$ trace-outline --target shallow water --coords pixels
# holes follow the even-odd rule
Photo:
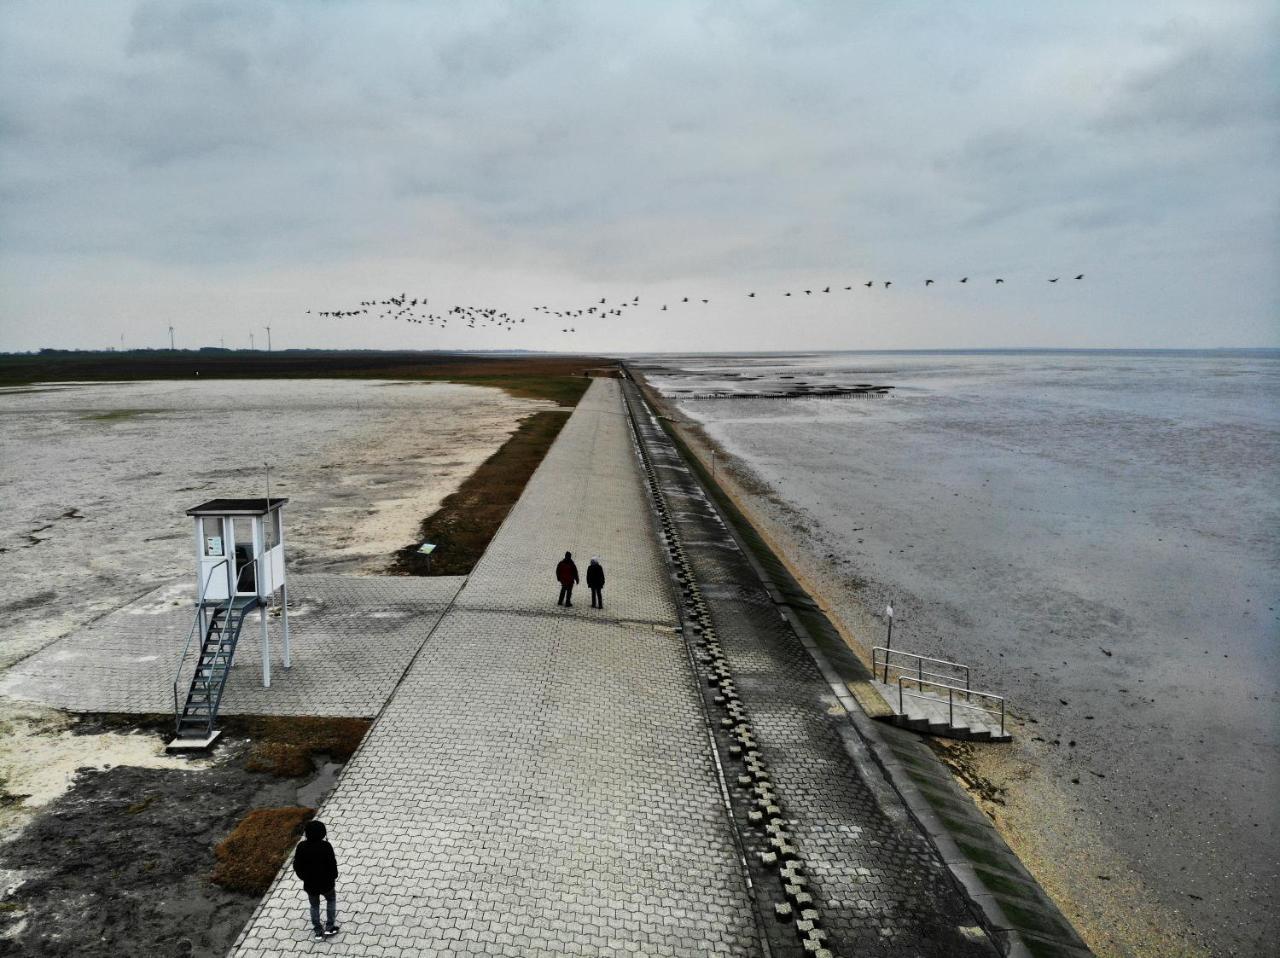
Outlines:
[[[1187,915],[1213,953],[1263,954],[1267,935],[1276,932],[1280,777],[1280,615],[1280,352],[1235,353],[853,353],[786,356],[658,357],[644,374],[764,480],[794,512],[814,553],[868,610],[895,602],[895,646],[972,664],[981,684],[1007,693],[1027,723],[1019,735],[1031,765],[1027,781],[1009,784],[1023,793],[1025,815],[1056,816],[1061,843],[1035,839],[1066,857],[1090,839],[1122,857],[1169,911]],[[698,399],[703,392],[793,389],[801,382],[821,387],[873,383],[894,386],[888,399]],[[1078,875],[1072,894],[1087,899],[1093,875]]]

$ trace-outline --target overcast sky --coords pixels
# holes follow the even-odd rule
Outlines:
[[[603,350],[1066,346],[1280,346],[1280,16],[1270,0],[1015,2],[460,2],[446,3],[232,0],[60,3],[0,3],[0,349],[164,345],[172,323],[180,346],[262,343],[269,323],[275,346],[457,347]],[[482,303],[531,317],[516,334],[305,315],[403,291],[431,297],[432,307]],[[522,309],[533,304],[568,306],[623,295],[643,300],[625,319],[577,321],[575,335]],[[687,295],[711,303],[662,313],[656,306]],[[837,293],[786,299],[781,292],[830,285]],[[859,287],[867,279],[894,281],[892,289]]]

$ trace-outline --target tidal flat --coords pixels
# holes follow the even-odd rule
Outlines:
[[[515,431],[523,417],[557,407],[551,402],[514,397],[499,389],[443,383],[353,380],[191,380],[49,384],[0,390],[0,573],[6,585],[0,604],[0,669],[39,649],[70,630],[149,591],[161,582],[193,573],[194,539],[186,509],[212,498],[266,496],[288,496],[285,533],[287,562],[296,571],[385,572],[396,550],[413,542],[421,522]]]
[[[1280,857],[1280,657],[1276,585],[1280,578],[1280,355],[1269,353],[907,353],[648,357],[636,366],[719,452],[720,474],[865,652],[885,638],[884,606],[894,602],[894,646],[975,666],[975,685],[1008,695],[1015,719],[1013,746],[939,747],[947,761],[984,788],[983,807],[1100,955],[1264,955],[1277,934]],[[723,393],[836,389],[861,383],[893,387],[884,398],[722,398]]]
[[[167,582],[187,582],[194,599],[194,540],[186,509],[211,498],[265,496],[269,474],[271,495],[290,498],[284,526],[289,570],[381,575],[394,563],[396,550],[413,543],[421,523],[532,415],[560,407],[549,401],[514,397],[502,389],[442,383],[356,380],[223,380],[40,384],[0,388],[0,612],[0,670]],[[321,754],[274,772],[245,767],[254,743],[296,734],[297,720],[280,720],[266,733],[230,717],[227,742],[208,758],[169,757],[162,752],[170,723],[157,716],[76,717],[39,705],[0,697],[0,947],[35,955],[224,954],[257,899],[212,885],[213,849],[248,808],[318,804],[338,768]],[[130,866],[113,870],[110,884],[78,864],[86,854],[103,870],[128,848]],[[119,907],[61,907],[59,903],[93,900],[110,887]],[[167,682],[173,665],[157,662],[157,682]],[[174,663],[186,636],[174,634]]]

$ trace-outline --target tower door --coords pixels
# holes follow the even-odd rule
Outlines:
[[[238,516],[233,519],[234,527],[234,551],[236,595],[259,595],[258,585],[260,570],[255,558],[261,555],[260,522],[255,516]]]

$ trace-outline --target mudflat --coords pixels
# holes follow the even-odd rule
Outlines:
[[[269,479],[272,495],[289,497],[285,536],[290,567],[302,571],[384,571],[396,550],[413,542],[420,523],[514,432],[524,417],[558,407],[549,401],[516,398],[499,389],[444,383],[366,380],[195,380],[43,385],[11,388],[0,394],[0,566],[7,587],[0,609],[0,668],[36,650],[75,627],[192,570],[194,545],[186,509],[215,496],[263,496]]]
[[[1280,358],[1273,350],[1233,354],[848,354],[656,358],[646,374],[719,450],[719,470],[863,649],[882,643],[886,624],[879,614],[891,598],[897,614],[894,646],[974,665],[976,685],[1009,695],[1015,716],[1013,747],[938,746],[1008,839],[1100,955],[1266,954],[1276,931],[1280,826],[1273,799],[1280,785],[1280,732],[1275,723],[1278,558],[1267,531],[1277,522],[1275,464],[1280,457]],[[734,399],[719,394],[793,390],[798,382],[818,390],[865,382],[894,387],[884,399]]]

